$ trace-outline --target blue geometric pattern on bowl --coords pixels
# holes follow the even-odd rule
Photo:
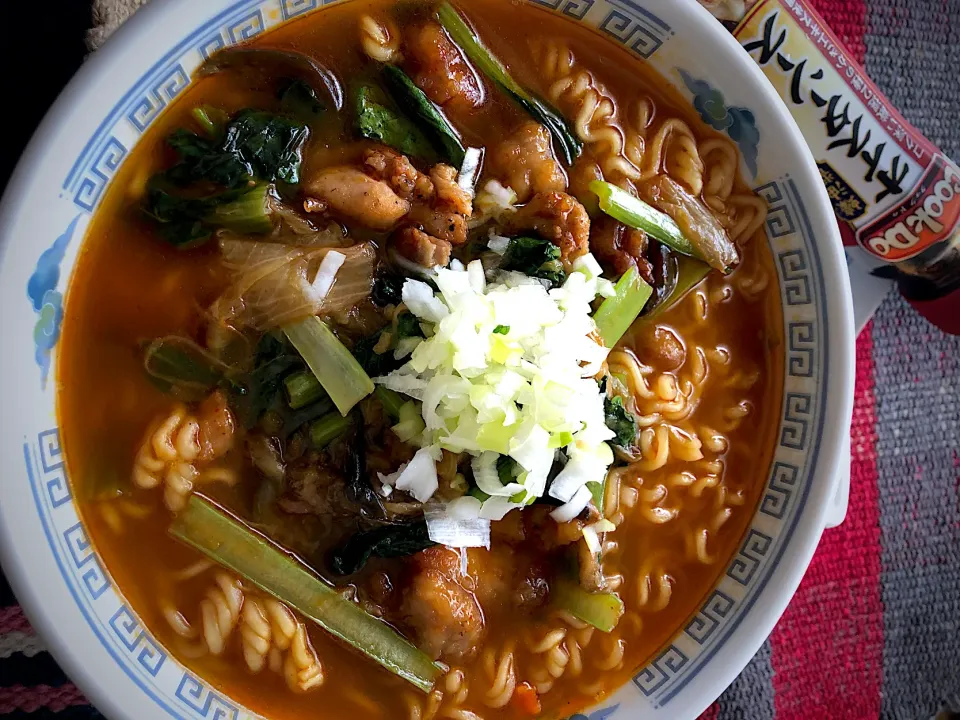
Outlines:
[[[670,703],[722,647],[763,592],[798,523],[811,488],[823,432],[828,360],[826,291],[810,220],[791,177],[764,170],[760,131],[751,110],[728,106],[722,95],[689,72],[676,70],[678,59],[671,49],[672,27],[633,0],[528,0],[598,30],[637,56],[651,61],[665,77],[678,71],[704,120],[733,137],[761,185],[755,189],[770,205],[766,229],[777,272],[784,313],[784,389],[774,458],[759,507],[739,549],[710,595],[684,629],[605,706],[575,715],[573,720],[624,720],[635,715],[638,701],[659,708]],[[155,640],[117,589],[92,546],[72,498],[57,429],[37,428],[23,443],[23,455],[33,499],[51,551],[65,583],[84,619],[115,662],[149,699],[174,718],[224,720],[254,716],[187,670]],[[327,4],[319,0],[239,0],[182,39],[110,109],[75,161],[63,184],[68,203],[81,213],[39,258],[27,292],[37,320],[37,359],[41,380],[46,379],[62,313],[59,285],[60,265],[82,216],[89,216],[101,201],[106,186],[145,130],[186,87],[188,78],[209,53]]]

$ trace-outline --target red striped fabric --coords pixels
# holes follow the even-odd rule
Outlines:
[[[771,638],[777,720],[808,720],[814,707],[818,718],[852,720],[879,717],[883,667],[883,612],[880,583],[881,566],[876,443],[876,417],[874,387],[873,340],[870,325],[859,337],[857,348],[857,381],[851,438],[852,468],[849,516],[841,527],[828,530],[798,591]]]
[[[719,702],[714,702],[707,710],[702,713],[698,720],[716,720],[719,716],[720,707]]]
[[[59,687],[53,687],[46,685],[27,686],[21,685],[15,685],[7,687],[0,687],[0,714],[12,713],[19,710],[31,713],[43,708],[59,712],[70,706],[86,704],[86,700],[79,689],[74,684],[67,684]]]
[[[0,634],[15,632],[26,632],[30,630],[29,624],[20,606],[13,606],[9,607],[0,607]]]

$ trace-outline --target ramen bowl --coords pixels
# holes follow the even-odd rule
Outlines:
[[[187,87],[192,73],[213,52],[312,13],[325,13],[322,0],[173,0],[147,6],[83,67],[43,122],[11,181],[0,214],[0,331],[5,351],[0,358],[0,384],[4,398],[0,450],[4,471],[0,487],[0,551],[5,571],[32,621],[68,673],[108,717],[146,719],[168,717],[199,719],[257,717],[242,704],[181,664],[147,629],[118,588],[82,522],[75,487],[68,476],[57,413],[57,351],[66,293],[87,228],[109,185],[141,137]],[[754,513],[734,555],[694,614],[676,627],[673,637],[622,688],[575,718],[694,718],[718,696],[757,651],[790,601],[826,527],[842,520],[849,459],[847,444],[853,397],[853,321],[847,270],[834,217],[815,165],[789,113],[759,71],[726,30],[692,0],[530,0],[543,9],[589,27],[654,68],[692,105],[706,124],[728,136],[740,150],[742,175],[769,207],[765,227],[782,307],[782,397],[771,399],[779,408],[773,454]]]

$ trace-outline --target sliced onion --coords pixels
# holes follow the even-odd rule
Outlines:
[[[471,147],[466,149],[463,161],[457,179],[457,183],[461,189],[473,196],[475,187],[479,174],[483,153],[482,149]]]
[[[520,506],[519,504],[510,502],[508,498],[502,497],[492,497],[483,502],[480,514],[481,518],[498,521],[503,519],[504,516],[512,510]]]
[[[424,513],[430,540],[439,544],[454,548],[479,547],[490,548],[490,521],[476,516],[468,517],[473,513],[479,513],[480,500],[470,497],[463,497],[445,505],[431,504],[425,508]]]
[[[571,521],[579,515],[587,506],[592,499],[592,495],[590,491],[585,485],[578,489],[569,502],[558,508],[551,513],[551,517],[558,523],[563,523]]]
[[[406,279],[402,289],[402,301],[414,315],[429,322],[438,323],[449,314],[449,309],[440,299],[434,296],[433,288],[421,281]]]
[[[509,497],[525,489],[518,483],[501,484],[496,467],[499,456],[496,452],[487,451],[472,459],[471,465],[477,486],[485,493],[491,496],[498,496]]]
[[[314,298],[320,300],[326,297],[336,278],[337,273],[343,264],[346,258],[344,254],[334,250],[330,250],[325,255],[319,267],[311,287]]]
[[[590,552],[595,555],[601,553],[601,546],[598,534],[592,526],[583,527],[582,534],[583,538]]]
[[[431,498],[438,488],[438,481],[435,461],[428,449],[421,449],[416,453],[411,461],[400,470],[394,484],[396,488],[408,493],[421,502],[425,502]]]

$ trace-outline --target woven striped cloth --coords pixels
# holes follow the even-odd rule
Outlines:
[[[926,720],[960,713],[960,398],[960,339],[943,335],[896,296],[889,296],[857,341],[856,407],[852,429],[852,483],[849,514],[842,527],[827,531],[798,593],[768,641],[746,669],[704,716],[708,720]],[[960,0],[814,0],[816,6],[905,116],[955,160],[960,160]],[[9,587],[0,579],[0,719],[5,720],[83,720],[100,717],[57,666],[29,626]],[[140,0],[96,0],[97,17],[112,30]],[[91,45],[100,44],[108,29],[90,34]]]

